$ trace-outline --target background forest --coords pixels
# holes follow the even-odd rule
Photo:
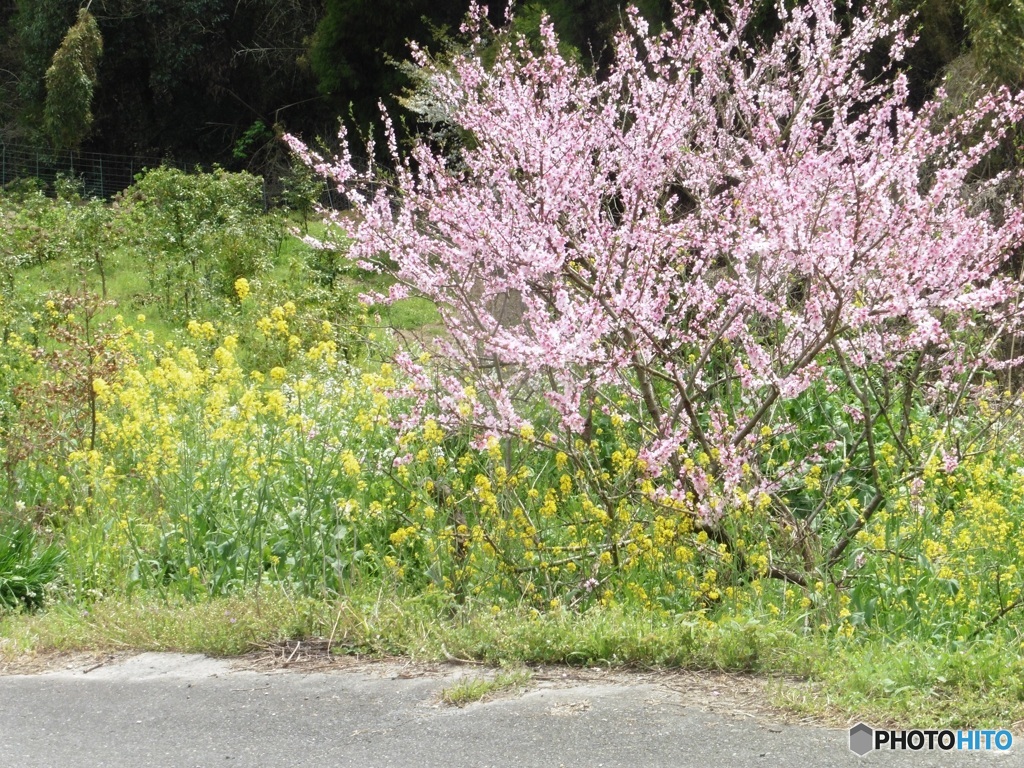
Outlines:
[[[181,163],[221,164],[228,168],[270,173],[285,155],[274,135],[286,130],[303,136],[334,135],[339,114],[361,128],[377,117],[377,101],[396,107],[396,97],[411,83],[397,63],[408,58],[408,40],[416,40],[436,50],[450,44],[467,6],[463,0],[182,0],[94,0],[88,5],[103,51],[93,63],[92,86],[82,107],[92,115],[79,130],[59,131],[47,119],[47,90],[56,91],[63,107],[75,100],[48,73],[80,10],[79,0],[3,0],[0,4],[0,141],[46,148],[53,145],[97,151],[172,158]],[[906,62],[914,98],[923,101],[946,76],[950,91],[971,93],[995,81],[1013,86],[1021,82],[1021,58],[1013,54],[1024,37],[1024,4],[1017,0],[897,0],[898,11],[917,11],[920,40]],[[534,33],[542,12],[551,15],[564,46],[580,60],[600,66],[612,34],[621,24],[623,9],[620,0],[534,0],[517,8],[516,26]],[[672,4],[667,0],[641,0],[635,4],[655,25],[667,18]],[[506,1],[490,3],[491,21],[503,19]],[[773,14],[765,13],[754,34],[770,33]],[[85,52],[71,51],[73,81]],[[405,130],[416,130],[416,116],[405,110]],[[851,14],[865,4],[859,0],[849,4]]]

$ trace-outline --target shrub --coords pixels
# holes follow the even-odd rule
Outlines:
[[[272,256],[280,242],[280,229],[270,217],[262,215],[262,181],[249,173],[229,173],[219,169],[211,173],[189,174],[172,168],[158,168],[144,173],[123,195],[121,203],[133,212],[134,245],[147,254],[150,289],[161,298],[165,310],[180,317],[196,317],[201,304],[213,296],[231,296],[236,278],[257,276],[270,265]]]

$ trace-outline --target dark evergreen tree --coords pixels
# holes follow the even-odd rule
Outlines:
[[[81,9],[75,24],[71,26],[54,55],[52,63],[45,73],[46,94],[43,117],[44,130],[54,146],[63,149],[78,147],[88,134],[93,121],[92,107],[93,95],[97,80],[97,67],[103,51],[103,44],[98,25],[87,9]]]
[[[1024,0],[961,0],[965,19],[968,27],[972,52],[979,69],[990,82],[1020,86],[1024,80]]]
[[[350,107],[357,122],[363,123],[375,120],[377,100],[392,98],[407,83],[394,62],[408,58],[410,40],[425,45],[436,44],[441,36],[457,27],[469,7],[467,0],[327,0],[325,16],[317,28],[310,49],[310,61],[321,91],[339,113],[346,114]]]

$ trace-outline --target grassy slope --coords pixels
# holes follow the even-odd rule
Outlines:
[[[330,639],[332,652],[382,656],[400,655],[423,661],[468,658],[501,665],[556,664],[634,668],[684,668],[756,673],[771,679],[767,689],[775,707],[832,722],[863,719],[906,727],[1003,727],[1024,725],[1024,663],[1019,650],[1002,643],[976,643],[957,650],[942,650],[924,643],[888,643],[882,639],[845,641],[801,633],[784,626],[757,623],[710,625],[679,618],[658,618],[619,609],[597,610],[581,615],[564,612],[550,614],[461,612],[451,615],[424,598],[402,598],[379,590],[353,593],[338,601],[295,599],[281,591],[196,602],[148,597],[110,599],[88,606],[60,604],[39,615],[10,615],[0,618],[0,660],[47,652],[138,650],[239,654],[265,643],[312,637]]]

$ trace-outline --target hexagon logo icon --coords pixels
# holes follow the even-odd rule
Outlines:
[[[859,756],[863,756],[872,751],[874,747],[873,742],[873,729],[865,723],[859,723],[850,728],[849,735],[849,746],[852,752]]]

